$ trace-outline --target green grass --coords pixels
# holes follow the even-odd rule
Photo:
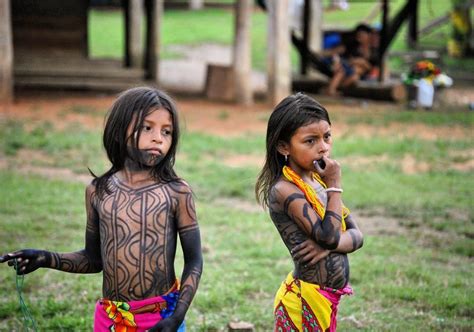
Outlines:
[[[339,312],[339,328],[343,331],[422,331],[469,330],[473,325],[474,310],[472,273],[474,215],[473,194],[474,181],[470,173],[454,170],[446,156],[454,152],[469,153],[474,146],[470,138],[440,137],[436,140],[425,140],[421,138],[392,138],[375,134],[369,139],[353,134],[335,138],[335,157],[348,161],[343,164],[344,201],[360,219],[363,228],[364,216],[374,216],[386,231],[366,234],[364,248],[351,255],[351,282],[356,292],[354,296],[343,299]],[[240,137],[226,138],[184,131],[176,167],[178,173],[190,183],[194,190],[204,249],[205,268],[200,288],[187,316],[189,331],[223,331],[230,320],[242,320],[254,323],[258,332],[271,330],[273,296],[280,283],[291,268],[289,256],[266,212],[256,209],[253,194],[255,179],[259,170],[257,166],[228,165],[225,158],[237,155],[261,156],[264,149],[264,134],[244,135]],[[0,124],[1,155],[5,157],[10,168],[0,170],[0,224],[0,253],[24,247],[63,251],[77,250],[83,247],[85,218],[84,203],[84,185],[70,180],[53,180],[34,175],[26,175],[14,167],[33,165],[67,168],[77,173],[86,173],[88,166],[99,173],[108,167],[100,143],[100,132],[75,125],[59,131],[50,122],[11,121]],[[24,297],[41,330],[91,330],[94,304],[101,294],[101,275],[73,275],[50,270],[40,270],[25,277]],[[448,115],[440,113],[396,113],[392,110],[379,110],[372,121],[365,120],[359,123],[383,129],[390,124],[423,124],[434,130],[449,128],[464,129],[472,127],[472,117],[466,113]],[[13,271],[5,266],[0,266],[0,317],[4,328],[17,331],[20,327],[22,316],[19,310]],[[404,173],[399,162],[407,155],[433,166],[429,171],[412,174]],[[368,168],[349,163],[358,158],[373,160]],[[65,112],[89,114],[87,109],[66,108]],[[176,265],[178,274],[182,266],[182,255],[178,254]],[[25,151],[29,151],[29,159],[17,159]],[[346,118],[348,124],[359,125],[355,118]],[[335,125],[345,118],[336,118]],[[376,162],[382,154],[386,158]]]
[[[409,111],[402,111],[371,113],[370,116],[350,115],[344,117],[345,121],[352,125],[359,124],[365,124],[379,126],[386,126],[394,122],[407,124],[408,125],[414,122],[418,122],[435,128],[442,126],[460,125],[468,127],[474,126],[474,113],[455,111],[451,112],[447,109],[443,107],[443,112],[424,112],[424,113]]]

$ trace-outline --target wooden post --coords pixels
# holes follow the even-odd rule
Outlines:
[[[378,80],[380,82],[384,81],[384,77],[383,73],[385,69],[385,51],[387,47],[388,43],[388,36],[389,24],[388,20],[389,14],[389,7],[388,0],[383,0],[382,7],[382,15],[381,19],[382,27],[380,34],[380,41],[379,52],[378,57],[380,69]]]
[[[235,96],[237,104],[250,105],[253,103],[253,92],[251,76],[252,72],[251,67],[251,34],[250,36],[252,10],[253,0],[238,0],[235,5],[235,34],[233,50],[233,67],[235,82]]]
[[[291,88],[291,77],[290,54],[290,37],[288,17],[288,0],[283,0],[279,1],[270,1],[267,3],[268,9],[267,54],[268,59],[267,64],[269,100],[273,106],[278,103],[284,98],[290,94]]]
[[[314,53],[321,53],[323,46],[323,7],[322,0],[311,0],[310,13],[309,25],[308,44],[308,48]]]
[[[302,35],[302,41],[305,47],[309,49],[309,45],[310,23],[311,1],[312,0],[304,0],[303,10]],[[309,63],[308,54],[305,52],[301,54],[300,71],[300,75],[306,75],[308,70]]]
[[[0,105],[9,105],[13,99],[13,53],[12,36],[11,19],[10,0],[0,0]]]
[[[323,36],[322,28],[323,8],[321,0],[304,0],[303,23],[303,30],[302,37],[304,45],[313,53],[321,53]],[[306,75],[308,72],[308,68],[310,65],[310,60],[307,53],[303,53],[301,58],[300,71],[301,75]]]
[[[411,8],[410,13],[408,19],[407,40],[407,44],[410,49],[416,49],[418,46],[418,0],[414,0],[411,4]]]
[[[126,0],[124,9],[125,15],[125,35],[126,33],[125,44],[126,50],[125,63],[127,67],[133,67],[138,68],[142,66],[143,59],[142,48],[141,25],[143,14],[143,0]]]
[[[154,80],[157,83],[159,83],[159,64],[160,42],[160,27],[163,10],[163,0],[146,0],[146,54],[145,56],[146,78]]]
[[[189,8],[192,10],[198,10],[203,8],[203,0],[189,0]]]

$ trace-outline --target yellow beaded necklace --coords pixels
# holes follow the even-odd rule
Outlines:
[[[324,218],[326,210],[324,204],[320,200],[317,195],[313,187],[305,182],[296,172],[289,167],[285,165],[282,170],[283,176],[289,181],[295,184],[304,194],[306,199],[311,205],[322,221]],[[345,219],[350,212],[348,208],[343,205],[342,218],[342,231],[346,231],[346,226]],[[312,176],[314,180],[318,181],[324,188],[328,188],[317,172],[312,172]]]

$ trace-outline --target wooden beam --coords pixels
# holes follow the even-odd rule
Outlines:
[[[155,81],[157,84],[159,81],[159,66],[160,44],[160,31],[163,8],[163,0],[145,0],[146,16],[146,52],[145,57],[146,78]]]
[[[237,104],[250,105],[253,103],[253,93],[251,76],[251,34],[250,36],[253,0],[238,0],[235,5],[235,34],[233,52],[233,64],[235,83],[235,96]]]
[[[412,3],[410,12],[408,18],[407,40],[407,44],[410,49],[417,48],[418,44],[418,0],[416,0]]]
[[[378,51],[378,61],[380,68],[378,80],[380,82],[382,82],[384,78],[383,74],[385,70],[385,55],[387,46],[386,46],[388,38],[388,29],[389,5],[388,0],[382,0],[382,15],[381,20],[382,28],[380,32],[380,43]]]
[[[385,32],[381,40],[380,51],[384,54],[387,50],[389,46],[399,30],[403,22],[408,19],[410,13],[414,11],[417,6],[418,0],[407,0],[404,6],[395,16],[389,24],[388,19],[388,1],[384,0],[384,15],[384,25],[381,30]]]
[[[12,33],[10,10],[10,0],[0,0],[0,104],[8,106],[13,101],[13,56]]]
[[[302,41],[307,48],[309,48],[309,40],[310,22],[311,0],[304,0],[303,10],[302,35]],[[306,75],[308,70],[309,64],[308,53],[301,53],[300,72],[302,75]]]
[[[322,0],[305,0],[304,4],[303,25],[303,42],[307,49],[312,53],[321,53],[323,41],[322,20],[323,16],[322,15],[323,11]],[[308,53],[301,53],[301,64],[300,71],[303,75],[307,74],[311,61]]]
[[[323,7],[322,0],[311,0],[311,7],[309,24],[310,24],[309,30],[309,34],[308,39],[309,43],[308,45],[310,50],[315,53],[321,53],[323,46]]]
[[[126,0],[124,9],[125,17],[125,35],[126,33],[125,44],[126,50],[125,63],[127,67],[133,67],[138,68],[142,66],[143,60],[142,46],[141,25],[143,14],[143,0]]]
[[[404,86],[401,82],[389,82],[383,83],[359,81],[355,85],[341,90],[344,96],[376,100],[400,102],[406,99],[406,90]],[[298,77],[293,80],[292,84],[293,90],[300,91],[304,91],[310,93],[320,93],[328,84],[327,80],[323,80],[315,78],[302,77]]]
[[[269,1],[267,4],[268,8],[267,55],[268,90],[269,100],[274,106],[284,98],[290,94],[291,88],[290,43],[290,37],[288,17],[288,0],[282,0],[280,1]]]
[[[426,35],[436,28],[443,24],[448,23],[450,18],[450,13],[447,13],[429,22],[417,32],[420,36],[422,35]]]

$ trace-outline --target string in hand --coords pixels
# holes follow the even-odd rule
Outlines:
[[[16,258],[14,258],[15,274],[15,279],[16,289],[18,294],[20,307],[23,317],[23,324],[25,331],[38,331],[36,323],[34,319],[23,298],[22,292],[24,281],[24,274],[20,275],[16,273],[18,268],[18,263]]]

